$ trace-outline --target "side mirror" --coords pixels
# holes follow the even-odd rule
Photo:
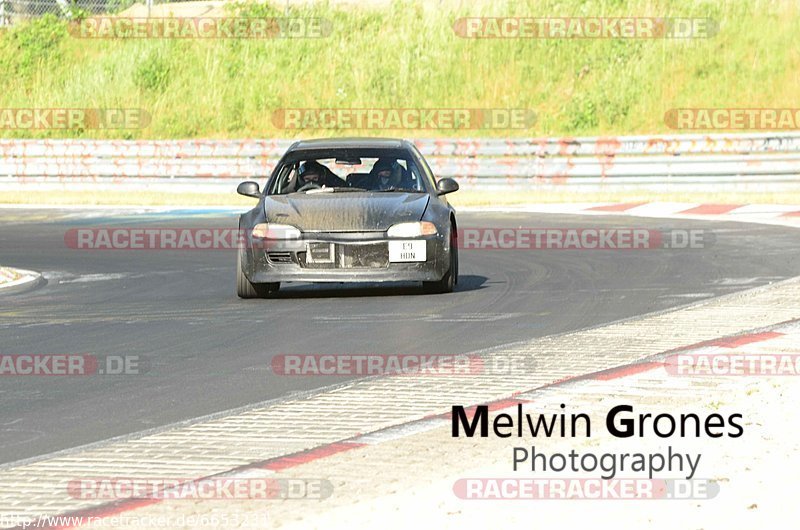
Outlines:
[[[457,191],[459,187],[458,183],[454,179],[450,178],[443,178],[437,182],[436,188],[437,186],[438,195],[443,195]]]
[[[256,182],[251,181],[247,181],[239,184],[237,188],[237,193],[241,195],[256,198],[261,198],[261,194],[259,186]]]

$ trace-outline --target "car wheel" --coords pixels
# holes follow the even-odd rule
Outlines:
[[[453,291],[458,280],[458,248],[455,230],[451,228],[450,246],[449,257],[450,265],[447,271],[440,281],[423,282],[423,288],[426,293],[434,294],[449,293]]]
[[[251,283],[244,274],[242,266],[242,253],[237,251],[237,295],[241,298],[245,299],[258,298],[268,298],[277,293],[280,287],[280,282],[270,283]]]

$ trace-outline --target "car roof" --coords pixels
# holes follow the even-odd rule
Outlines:
[[[405,140],[386,138],[359,138],[340,138],[318,139],[302,140],[294,143],[288,151],[314,150],[344,148],[389,149],[407,148],[409,143]]]

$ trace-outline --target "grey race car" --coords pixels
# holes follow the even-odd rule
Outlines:
[[[455,180],[447,178],[436,181],[429,166],[413,143],[402,140],[380,139],[302,140],[293,144],[282,157],[262,192],[257,183],[249,181],[238,185],[238,194],[260,199],[255,208],[240,216],[239,227],[243,240],[237,259],[237,295],[242,298],[268,297],[277,292],[282,282],[364,282],[421,281],[426,292],[435,293],[451,292],[458,280],[457,226],[455,211],[443,196],[459,189]]]

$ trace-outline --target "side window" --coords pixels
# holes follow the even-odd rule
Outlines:
[[[436,188],[436,181],[433,173],[426,161],[414,145],[413,149],[417,159],[422,168],[424,175],[429,185],[430,189],[435,190]]]
[[[410,182],[408,184],[410,188],[417,190],[424,190],[424,187],[422,183],[422,175],[418,166],[412,159],[407,161],[403,161],[407,164],[409,178]]]
[[[272,190],[270,190],[270,194],[285,194],[290,192],[292,182],[294,182],[296,173],[294,165],[288,165],[281,168],[278,175],[273,184]]]

